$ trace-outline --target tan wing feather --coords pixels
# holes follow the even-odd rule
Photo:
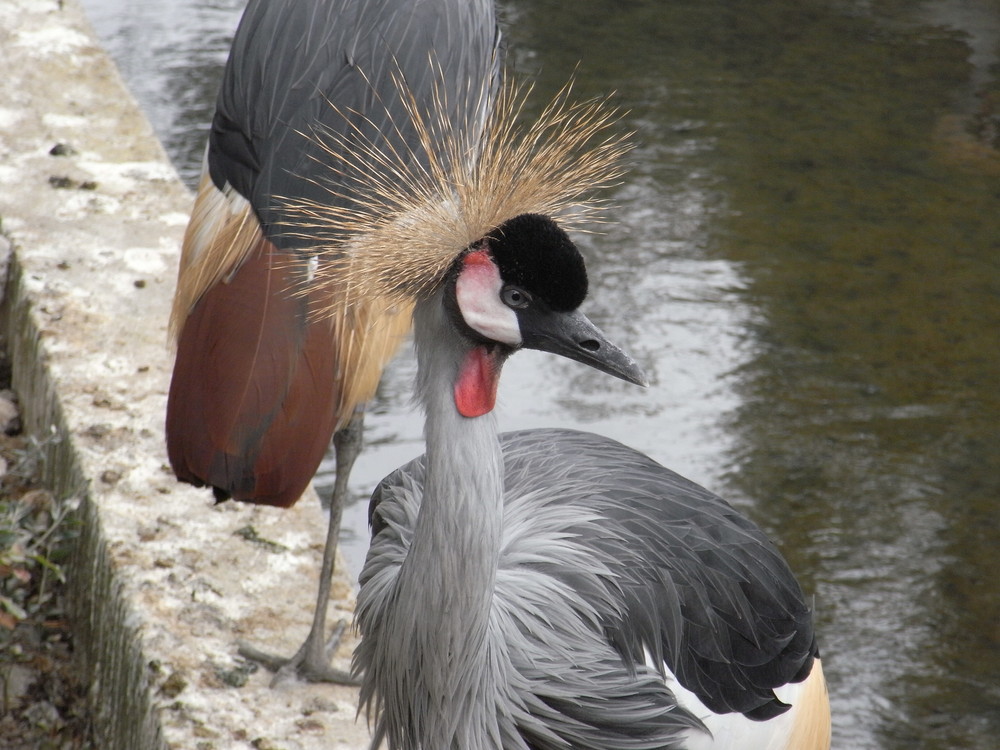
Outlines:
[[[829,750],[831,746],[831,714],[827,687],[820,659],[815,659],[810,673],[805,682],[804,688],[797,703],[795,721],[787,745],[787,750]]]
[[[261,237],[261,228],[249,202],[232,189],[222,192],[214,185],[206,169],[202,175],[191,216],[184,236],[176,290],[173,302],[169,327],[171,341],[176,342],[188,314],[204,293],[215,284],[230,276],[246,259]]]
[[[343,314],[332,318],[333,340],[338,348],[337,361],[341,389],[337,411],[339,418],[337,430],[346,425],[357,407],[369,401],[374,395],[385,367],[392,358],[411,326],[412,304],[392,304],[378,298],[357,304]]]

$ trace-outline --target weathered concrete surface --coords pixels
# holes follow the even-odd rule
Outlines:
[[[191,201],[106,54],[99,48],[75,0],[0,0],[0,226],[13,251],[1,321],[15,360],[15,381],[31,431],[45,436],[48,478],[61,495],[79,497],[84,524],[79,553],[71,571],[75,615],[103,748],[133,750],[169,748],[355,748],[368,743],[364,722],[355,722],[356,694],[353,689],[288,683],[272,691],[265,672],[254,673],[242,689],[226,686],[225,673],[237,666],[236,641],[243,639],[291,654],[308,630],[325,521],[314,498],[306,498],[290,512],[225,504],[214,508],[208,493],[176,484],[166,464],[162,427],[171,360],[165,329],[180,240]],[[246,526],[286,548],[279,551],[248,541],[235,533]],[[335,585],[344,616],[351,617],[351,584],[342,576]],[[339,666],[347,667],[352,642],[340,651]],[[56,143],[70,147],[69,155],[50,154]]]

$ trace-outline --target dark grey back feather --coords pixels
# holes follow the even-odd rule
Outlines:
[[[269,238],[281,247],[296,247],[307,242],[288,229],[296,224],[280,205],[286,201],[342,204],[371,183],[371,176],[353,168],[341,175],[320,166],[330,160],[315,137],[342,145],[364,143],[403,155],[418,151],[414,126],[396,78],[400,78],[421,113],[437,113],[436,95],[444,96],[444,117],[459,134],[480,124],[484,92],[498,82],[498,34],[491,0],[250,0],[234,39],[218,99],[207,158],[212,179],[220,190],[227,182],[251,202]],[[370,163],[365,171],[379,169]]]
[[[589,433],[546,429],[503,434],[505,509],[503,546],[495,589],[492,635],[503,644],[510,662],[511,702],[499,707],[510,711],[518,738],[503,748],[681,748],[681,736],[699,722],[678,706],[658,673],[645,664],[647,652],[663,662],[682,684],[715,712],[739,712],[760,720],[786,711],[771,689],[807,676],[816,652],[810,611],[798,584],[778,551],[756,526],[715,495],[618,442]],[[379,626],[370,612],[381,596],[387,596],[407,550],[419,508],[424,470],[422,457],[397,470],[380,484],[371,501],[372,546],[361,578],[366,604],[358,610],[363,635]],[[356,654],[356,668],[364,670],[368,655],[364,641]]]

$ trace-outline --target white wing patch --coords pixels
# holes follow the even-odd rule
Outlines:
[[[792,706],[788,711],[767,721],[754,721],[737,712],[718,714],[706,707],[694,693],[684,688],[664,664],[663,669],[666,674],[665,684],[674,694],[679,704],[699,718],[709,731],[690,730],[685,750],[792,750],[788,744],[796,719],[797,699],[805,683],[789,683],[774,690],[779,700]],[[645,653],[645,661],[648,666],[658,668],[648,649]]]

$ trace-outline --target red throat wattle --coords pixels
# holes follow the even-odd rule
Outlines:
[[[482,416],[492,411],[495,405],[500,372],[499,363],[485,346],[476,346],[468,354],[462,364],[454,389],[454,398],[456,407],[461,415],[469,418]]]

